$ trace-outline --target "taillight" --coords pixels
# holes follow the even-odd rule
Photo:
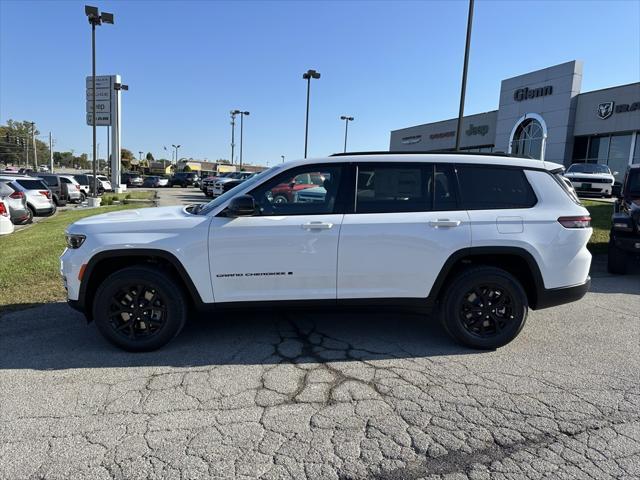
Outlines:
[[[0,202],[0,216],[9,216],[9,214],[5,205],[3,202]]]
[[[591,216],[568,216],[566,217],[562,217],[558,218],[558,222],[566,228],[590,228]]]
[[[15,191],[15,192],[8,196],[11,198],[16,199],[20,199],[24,197],[25,196],[23,192],[19,191]]]
[[[51,192],[47,190],[48,191],[39,191],[40,194],[47,197],[49,200],[51,197]]]

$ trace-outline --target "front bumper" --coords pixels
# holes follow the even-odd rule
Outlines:
[[[604,194],[611,195],[612,191],[612,184],[607,182],[577,182],[571,181],[572,184],[576,192],[584,193],[599,194]],[[587,185],[589,186],[582,186]]]
[[[589,291],[591,283],[591,278],[587,276],[587,280],[583,283],[567,287],[564,287],[548,289],[544,288],[538,292],[536,304],[534,309],[537,310],[556,306],[580,300]]]

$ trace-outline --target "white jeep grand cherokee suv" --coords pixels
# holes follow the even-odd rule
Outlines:
[[[535,160],[486,155],[381,153],[377,154],[340,154],[327,158],[284,163],[252,178],[205,205],[128,210],[89,217],[68,226],[67,247],[61,258],[61,271],[71,305],[85,314],[109,341],[126,350],[141,351],[159,348],[181,332],[190,308],[205,309],[299,305],[387,305],[437,311],[446,330],[457,341],[474,348],[497,348],[513,340],[524,326],[529,308],[540,309],[580,299],[589,288],[591,255],[585,246],[592,232],[589,215],[559,176],[562,166]],[[304,173],[322,176],[322,189],[313,184],[315,201],[298,201],[300,193],[285,202],[275,202],[271,190]]]

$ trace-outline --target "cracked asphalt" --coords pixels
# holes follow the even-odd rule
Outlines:
[[[418,315],[386,311],[293,310],[233,313],[192,320],[176,340],[155,353],[129,354],[109,346],[94,328],[64,304],[49,304],[0,316],[0,478],[183,479],[210,478],[233,479],[515,479],[560,478],[635,479],[640,477],[640,275],[617,277],[594,273],[592,291],[581,302],[532,313],[521,335],[509,345],[492,353],[469,350],[453,344],[436,323]]]

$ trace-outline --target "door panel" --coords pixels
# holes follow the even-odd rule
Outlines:
[[[467,211],[440,211],[435,212],[380,213],[376,214],[353,214],[345,215],[341,231],[338,259],[338,298],[389,298],[396,297],[419,298],[427,297],[435,280],[448,257],[457,250],[471,246],[471,232]],[[453,226],[440,226],[446,224]]]
[[[321,299],[336,299],[336,263],[338,243],[343,214],[329,214],[324,215],[263,216],[232,218],[215,217],[210,228],[210,261],[213,289],[216,302]]]

